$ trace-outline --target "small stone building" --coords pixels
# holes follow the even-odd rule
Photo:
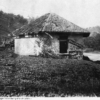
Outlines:
[[[83,53],[83,47],[82,38],[88,37],[90,33],[86,30],[70,22],[55,14],[48,13],[41,17],[36,19],[35,21],[31,22],[27,25],[26,25],[14,32],[14,33],[16,36],[14,44],[15,48],[15,53],[21,55],[31,55],[38,56],[45,53],[57,55],[65,55],[69,58],[82,59]]]

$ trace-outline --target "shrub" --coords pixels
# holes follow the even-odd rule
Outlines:
[[[89,37],[84,39],[83,40],[85,47],[86,48],[90,48],[94,50],[100,50],[100,44],[99,46],[100,42],[100,34],[97,35],[93,37]]]

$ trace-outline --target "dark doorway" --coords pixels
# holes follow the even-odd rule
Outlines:
[[[60,43],[60,53],[67,53],[67,51],[68,45],[67,40],[61,40]]]

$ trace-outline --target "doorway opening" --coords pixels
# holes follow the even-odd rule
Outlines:
[[[68,41],[66,40],[60,40],[60,53],[67,53],[68,45]]]

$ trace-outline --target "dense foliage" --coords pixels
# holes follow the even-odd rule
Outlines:
[[[85,38],[83,41],[84,41],[84,44],[86,48],[90,48],[94,50],[100,50],[100,34],[95,35],[97,36]]]
[[[20,28],[21,26],[27,23],[27,19],[26,19],[19,15],[17,15],[5,13],[2,11],[0,11],[0,42],[9,36],[7,35],[12,33],[12,31],[14,31],[16,29]]]

